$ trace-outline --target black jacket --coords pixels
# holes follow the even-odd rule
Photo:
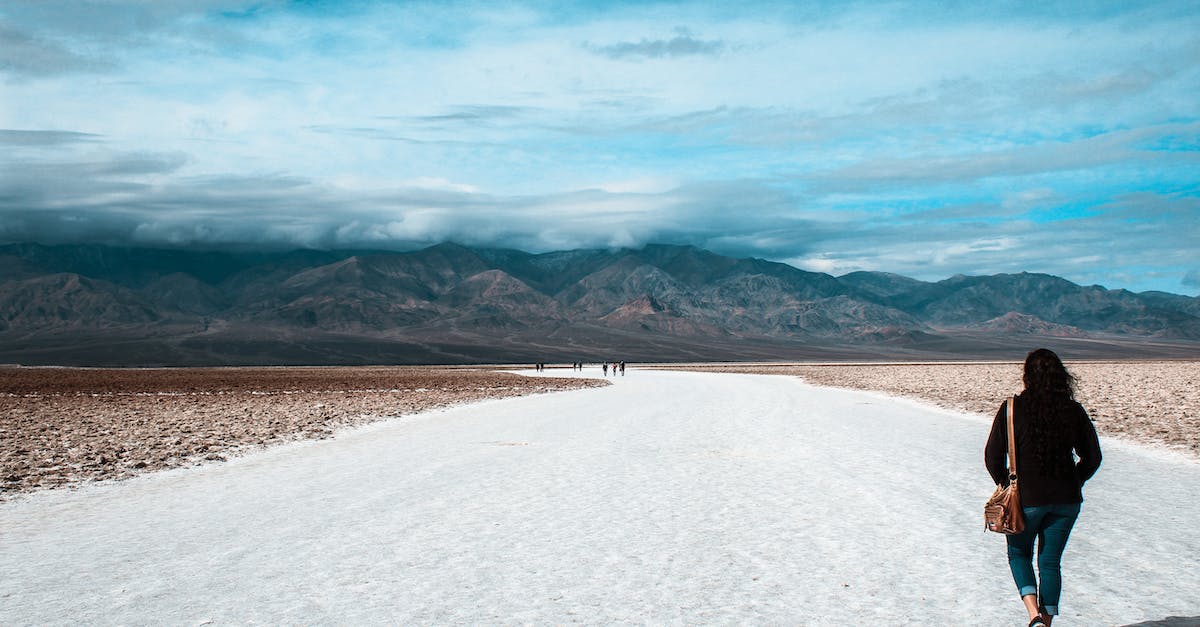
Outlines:
[[[1029,507],[1042,505],[1082,503],[1082,485],[1094,475],[1100,464],[1102,457],[1098,438],[1092,422],[1081,405],[1073,401],[1066,405],[1070,426],[1068,438],[1052,446],[1053,455],[1061,457],[1059,464],[1069,464],[1073,471],[1056,477],[1031,454],[1032,438],[1028,411],[1023,411],[1029,402],[1025,394],[1017,397],[1014,425],[1017,444],[1017,467],[1022,507]],[[990,475],[997,484],[1006,485],[1008,481],[1007,462],[1007,400],[997,411],[985,449],[985,464]],[[1077,461],[1072,457],[1072,453],[1078,457]]]

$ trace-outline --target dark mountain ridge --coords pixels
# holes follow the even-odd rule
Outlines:
[[[37,364],[92,365],[167,365],[269,363],[462,363],[621,358],[636,360],[1017,358],[1034,343],[1059,345],[1082,356],[1194,356],[1200,344],[1200,298],[1157,292],[1135,293],[1076,284],[1052,275],[1028,273],[954,277],[932,283],[881,272],[857,272],[837,277],[758,259],[735,259],[690,246],[650,245],[637,249],[559,251],[539,254],[445,243],[412,252],[370,251],[221,252],[21,243],[0,246],[0,361]]]

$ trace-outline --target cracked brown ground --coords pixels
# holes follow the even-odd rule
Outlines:
[[[234,454],[258,447],[295,440],[330,437],[337,429],[467,402],[603,385],[608,383],[589,379],[537,378],[486,369],[409,367],[101,369],[0,367],[0,500],[17,493],[73,485],[92,480],[119,479],[156,470],[221,461]]]
[[[1200,361],[1098,361],[1094,362],[1067,362],[1068,368],[1077,379],[1077,398],[1089,413],[1100,434],[1173,449],[1200,460]],[[687,365],[678,368],[708,371],[797,376],[808,382],[819,385],[881,392],[928,401],[942,407],[992,417],[1007,396],[1021,392],[1021,363],[968,363],[840,364]]]

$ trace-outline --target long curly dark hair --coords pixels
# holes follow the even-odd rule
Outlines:
[[[1074,404],[1075,377],[1070,374],[1057,354],[1048,349],[1040,348],[1029,353],[1025,359],[1023,379],[1026,388],[1020,397],[1022,410],[1026,415],[1030,426],[1028,448],[1045,474],[1055,477],[1063,476],[1071,471],[1073,461],[1070,454],[1072,405]]]
[[[1070,374],[1057,354],[1047,348],[1039,348],[1029,353],[1025,359],[1023,379],[1026,391],[1039,396],[1064,395],[1068,398],[1073,398],[1076,381],[1074,376]]]

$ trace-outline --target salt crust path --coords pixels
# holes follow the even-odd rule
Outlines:
[[[0,624],[213,624],[245,623],[366,624],[900,624],[1013,625],[1025,623],[1004,561],[1002,537],[981,531],[980,508],[991,488],[980,458],[988,424],[979,418],[878,394],[814,387],[788,377],[632,370],[610,387],[487,402],[368,425],[327,440],[289,444],[222,463],[20,498],[0,506]],[[1067,551],[1063,625],[1119,625],[1179,616],[1200,618],[1200,536],[1197,532],[1200,464],[1158,451],[1106,440],[1105,465],[1087,487],[1085,509]]]

